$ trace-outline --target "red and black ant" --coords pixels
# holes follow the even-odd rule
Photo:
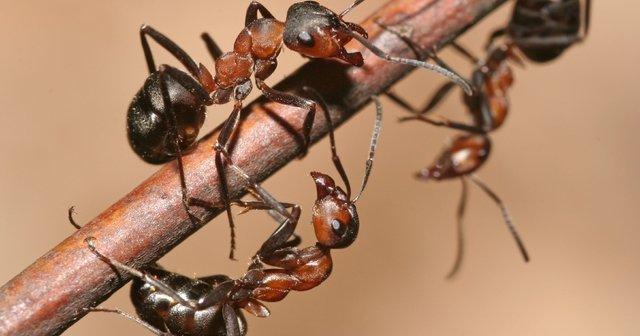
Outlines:
[[[129,108],[128,119],[129,140],[134,151],[148,163],[162,163],[177,158],[182,190],[182,201],[191,219],[196,220],[189,210],[190,201],[187,192],[181,155],[193,145],[204,119],[206,105],[226,103],[234,99],[234,108],[222,129],[215,145],[215,160],[220,179],[220,190],[232,231],[231,255],[233,259],[234,244],[233,220],[230,210],[224,163],[230,149],[230,139],[238,126],[243,102],[252,89],[251,76],[255,79],[256,86],[268,98],[279,103],[303,108],[308,111],[302,126],[303,141],[302,154],[306,152],[317,105],[311,100],[273,89],[264,82],[276,70],[278,57],[283,45],[309,58],[337,58],[353,66],[363,66],[362,53],[347,51],[343,46],[354,38],[378,56],[390,61],[428,69],[444,75],[470,93],[470,86],[458,75],[437,65],[416,60],[390,56],[367,40],[367,32],[357,24],[344,21],[343,17],[364,0],[356,0],[339,15],[314,1],[297,2],[289,8],[285,22],[278,21],[262,4],[252,1],[246,12],[245,26],[236,39],[233,51],[224,53],[207,33],[202,36],[215,62],[215,77],[201,64],[197,65],[181,48],[165,36],[148,26],[143,26],[140,31],[142,43],[150,74],[142,89],[137,93]],[[151,37],[180,61],[190,74],[166,65],[156,68],[146,37]]]
[[[400,121],[419,120],[437,126],[452,128],[471,133],[456,136],[444,150],[434,164],[421,170],[416,176],[421,180],[441,180],[460,178],[463,187],[457,213],[457,234],[458,238],[457,255],[454,264],[446,278],[453,278],[460,268],[464,252],[463,218],[467,200],[467,178],[473,182],[491,198],[500,208],[504,219],[525,261],[529,261],[528,253],[512,222],[511,218],[502,200],[485,184],[472,174],[483,165],[490,153],[491,143],[488,133],[493,131],[502,125],[508,113],[509,103],[507,91],[513,82],[513,76],[508,61],[510,60],[522,65],[522,61],[514,52],[511,44],[493,47],[484,60],[480,61],[460,45],[453,43],[453,47],[477,65],[473,72],[471,82],[475,91],[471,96],[463,95],[463,100],[474,121],[470,124],[453,121],[441,116],[434,118],[427,116],[454,87],[448,83],[439,88],[429,102],[421,108],[416,108],[392,92],[386,93],[392,100],[413,113],[410,117],[401,118]],[[400,36],[416,53],[422,53],[419,47],[404,34],[388,27],[382,27]],[[431,53],[430,57],[437,57]]]
[[[316,185],[317,198],[312,211],[312,221],[318,242],[314,245],[301,249],[297,248],[301,240],[294,233],[301,213],[299,205],[279,202],[242,170],[229,161],[229,166],[245,180],[247,189],[260,200],[252,202],[237,201],[246,211],[260,209],[273,211],[283,218],[281,224],[263,244],[254,257],[246,274],[234,281],[223,275],[192,279],[151,266],[139,271],[110,258],[99,252],[94,238],[88,237],[86,241],[90,250],[109,265],[136,278],[132,287],[132,299],[140,319],[116,309],[92,308],[88,311],[114,312],[134,320],[158,335],[245,335],[246,323],[239,309],[243,309],[257,317],[267,317],[270,313],[261,301],[271,302],[283,300],[291,290],[302,291],[312,289],[327,279],[332,270],[331,249],[345,248],[351,245],[358,235],[359,221],[355,204],[365,189],[371,170],[381,127],[382,109],[378,99],[374,97],[376,105],[376,120],[364,176],[359,194],[352,199],[350,183],[337,153],[331,120],[327,105],[320,97],[320,103],[329,127],[332,159],[345,185],[346,191],[339,187],[330,176],[317,172],[310,173]],[[276,268],[265,268],[267,264]],[[292,208],[290,213],[285,208]],[[70,213],[70,220],[74,223]]]
[[[572,45],[583,40],[588,34],[590,22],[591,0],[517,0],[510,21],[506,27],[494,31],[489,38],[488,45],[492,44],[496,38],[506,35],[529,60],[541,63],[551,61],[559,56]]]

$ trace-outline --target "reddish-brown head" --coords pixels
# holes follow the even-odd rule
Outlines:
[[[343,22],[339,15],[325,7],[314,1],[305,1],[294,4],[290,7],[287,13],[283,37],[284,43],[288,48],[310,58],[339,58],[355,66],[362,66],[363,62],[361,53],[347,53],[343,46],[352,39],[352,28]]]
[[[356,208],[347,197],[347,195],[340,187],[336,186],[334,181],[330,176],[316,172],[312,172],[311,175],[316,185],[317,191],[317,198],[313,208],[312,220],[317,238],[320,245],[329,248],[343,248],[347,247],[353,243],[357,236],[359,227],[359,223]]]
[[[417,173],[417,177],[421,179],[431,179],[440,180],[460,177],[472,173],[483,165],[489,155],[491,147],[491,143],[488,137],[484,135],[460,135],[453,139],[450,146],[447,147],[433,165],[423,169]]]

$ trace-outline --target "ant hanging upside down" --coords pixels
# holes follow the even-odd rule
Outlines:
[[[392,100],[413,114],[408,117],[402,117],[400,121],[418,120],[436,126],[461,130],[468,133],[455,136],[432,165],[417,172],[417,177],[422,180],[444,180],[460,178],[462,185],[462,193],[457,212],[457,234],[458,239],[456,260],[446,278],[453,278],[460,269],[464,253],[464,243],[463,220],[467,199],[467,179],[471,180],[493,200],[499,207],[509,230],[513,237],[525,261],[529,262],[529,255],[513,224],[507,209],[501,199],[473,173],[483,165],[488,157],[491,149],[491,143],[488,133],[494,131],[502,125],[509,111],[509,102],[507,91],[513,82],[513,75],[508,60],[522,65],[522,61],[514,52],[512,43],[493,47],[484,60],[480,60],[458,44],[453,42],[452,46],[477,65],[471,77],[474,90],[473,95],[463,95],[463,101],[472,119],[472,123],[464,123],[450,120],[444,116],[428,117],[433,110],[451,90],[453,86],[447,83],[440,87],[428,103],[421,108],[416,108],[393,92],[386,93]],[[402,38],[417,53],[424,53],[406,34],[392,27],[381,26]],[[434,54],[429,55],[444,65]]]
[[[118,313],[137,322],[158,335],[230,335],[237,336],[246,334],[246,322],[240,308],[258,317],[267,317],[270,313],[262,302],[273,302],[283,300],[290,291],[305,291],[316,287],[330,276],[333,266],[330,250],[349,247],[356,239],[359,228],[359,220],[355,204],[364,191],[371,171],[381,127],[382,109],[378,99],[374,97],[376,105],[376,120],[369,153],[359,194],[352,199],[350,183],[337,153],[330,114],[326,103],[318,95],[329,129],[332,159],[344,183],[346,191],[339,187],[330,176],[317,172],[310,173],[316,185],[317,197],[312,212],[312,220],[317,240],[317,244],[304,248],[296,248],[301,241],[294,233],[301,213],[299,205],[279,202],[242,170],[227,158],[227,163],[245,181],[247,189],[259,200],[254,202],[236,201],[246,210],[269,210],[282,217],[282,222],[253,257],[247,272],[241,278],[233,280],[223,275],[218,275],[193,279],[152,266],[137,270],[108,257],[100,252],[96,239],[92,237],[85,238],[89,249],[101,259],[119,272],[127,273],[135,278],[130,292],[139,319],[120,310],[97,307],[87,310]],[[71,215],[70,209],[69,220],[77,227]],[[305,89],[315,94],[315,89]],[[286,208],[293,209],[289,213]]]
[[[150,75],[130,105],[127,120],[129,141],[133,149],[141,158],[150,163],[163,163],[177,158],[182,194],[182,202],[193,223],[198,221],[190,210],[191,200],[188,196],[181,153],[190,149],[194,144],[205,117],[205,106],[235,101],[233,110],[221,130],[215,146],[215,161],[220,180],[219,186],[231,229],[231,259],[235,246],[233,224],[225,172],[225,160],[230,150],[230,140],[238,126],[243,102],[252,89],[251,77],[255,80],[256,87],[269,99],[276,102],[305,109],[307,113],[302,126],[302,155],[306,153],[317,106],[314,101],[271,88],[264,81],[276,70],[278,57],[283,45],[309,58],[336,58],[354,66],[363,66],[362,53],[346,51],[345,44],[354,39],[378,56],[389,61],[428,69],[446,76],[470,94],[472,89],[467,82],[455,73],[436,65],[417,60],[391,56],[368,41],[367,32],[357,24],[344,21],[343,17],[364,0],[356,0],[339,15],[315,1],[306,1],[295,3],[289,8],[285,22],[278,21],[260,2],[252,1],[247,10],[244,28],[237,37],[232,51],[224,53],[207,33],[202,36],[215,62],[215,77],[201,64],[197,65],[186,52],[164,35],[149,26],[143,26],[140,31],[141,40]],[[187,70],[188,74],[169,65],[162,65],[157,69],[146,37],[151,38],[180,61]]]

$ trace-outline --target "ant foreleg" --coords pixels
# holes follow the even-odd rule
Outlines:
[[[275,102],[286,105],[302,108],[307,110],[307,114],[305,116],[303,124],[303,139],[302,150],[300,156],[301,158],[307,154],[310,143],[310,137],[317,108],[316,102],[298,96],[275,90],[264,83],[263,79],[256,77],[256,85],[258,89],[262,91],[267,98]]]
[[[257,20],[257,16],[258,12],[265,18],[275,18],[269,11],[266,7],[257,1],[252,1],[248,6],[245,18],[245,27],[252,23],[253,21]]]
[[[125,317],[141,325],[153,333],[159,336],[174,336],[174,334],[160,330],[151,325],[144,321],[121,310],[117,309],[113,309],[98,307],[93,307],[91,308],[85,308],[84,311],[95,312],[104,312],[115,313]]]
[[[458,272],[462,263],[464,255],[464,246],[465,242],[464,235],[464,224],[463,220],[466,208],[468,192],[468,186],[466,180],[463,175],[461,178],[462,189],[460,198],[456,214],[456,235],[457,239],[456,256],[452,267],[446,276],[447,279],[453,279]]]
[[[182,63],[185,67],[194,77],[199,78],[199,69],[195,62],[189,55],[174,42],[167,37],[150,26],[146,25],[141,25],[140,32],[141,42],[149,71],[150,74],[155,73],[156,69],[154,59],[148,42],[146,36],[149,36],[161,46],[168,51]]]

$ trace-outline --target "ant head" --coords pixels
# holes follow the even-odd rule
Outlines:
[[[476,135],[470,134],[466,135],[457,136],[445,150],[441,154],[434,164],[422,170],[415,175],[420,179],[431,179],[440,180],[461,177],[472,173],[483,165],[489,155],[491,147],[491,143],[488,137],[484,135]]]
[[[358,33],[365,32],[362,28],[357,29],[355,24],[347,24],[342,21],[341,16],[327,8],[314,1],[305,1],[294,4],[288,9],[283,36],[284,44],[290,49],[310,58],[330,58],[335,57],[343,60],[355,66],[361,66],[363,62],[361,53],[347,53],[343,46],[352,39],[352,29],[355,29]]]
[[[317,238],[320,245],[329,248],[343,248],[347,247],[353,243],[357,236],[359,227],[359,222],[356,209],[353,203],[348,199],[347,195],[340,187],[336,186],[334,181],[330,176],[316,172],[312,172],[311,175],[316,185],[317,191],[317,199],[313,207],[312,220]]]

